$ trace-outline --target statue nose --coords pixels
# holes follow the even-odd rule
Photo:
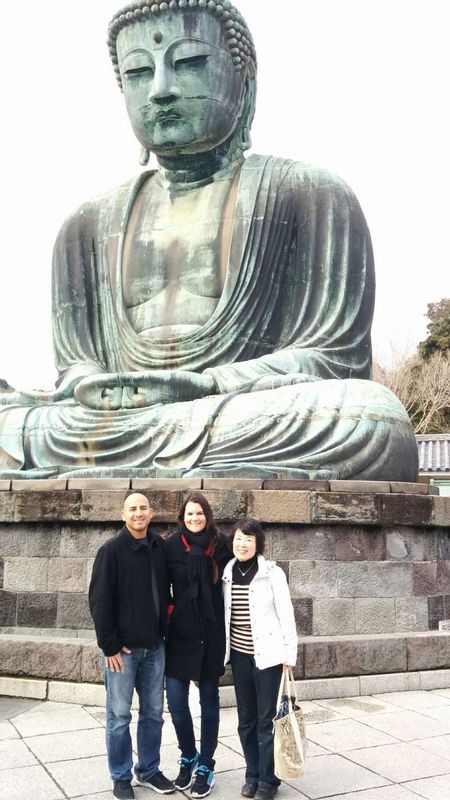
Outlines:
[[[156,103],[167,103],[179,98],[181,94],[180,90],[175,84],[173,80],[174,76],[172,71],[163,67],[156,70],[154,80],[149,92],[149,100],[150,100]]]

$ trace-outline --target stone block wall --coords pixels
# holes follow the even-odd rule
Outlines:
[[[288,578],[300,636],[364,635],[435,630],[441,619],[450,617],[450,498],[434,497],[434,489],[423,484],[344,481],[244,481],[158,481],[135,479],[132,488],[147,493],[156,512],[154,528],[164,535],[173,530],[185,488],[201,488],[211,503],[221,529],[226,532],[234,519],[248,514],[263,522],[267,535],[267,556],[281,564]],[[3,482],[0,486],[0,631],[4,633],[29,629],[48,630],[62,633],[92,629],[86,597],[93,560],[100,545],[120,529],[120,510],[131,481],[123,479],[113,481],[72,480]]]
[[[438,622],[450,609],[450,560],[436,555],[450,545],[450,533],[443,529],[422,530],[409,528],[397,529],[337,526],[309,527],[299,530],[292,526],[291,530],[272,531],[272,552],[277,561],[282,559],[282,553],[287,553],[289,560],[286,564],[293,601],[298,615],[298,624],[302,633],[323,636],[353,634],[386,633],[401,631],[424,631],[438,627]],[[430,571],[437,577],[430,583],[425,583],[422,577]]]
[[[306,525],[266,523],[266,555],[282,566],[288,578],[296,616],[299,634],[324,636],[347,634],[388,633],[398,631],[423,631],[437,628],[439,620],[450,617],[450,531],[442,527],[429,529],[370,527],[342,525]],[[0,628],[26,627],[72,629],[90,629],[91,623],[87,602],[87,593],[94,556],[102,543],[116,534],[121,525],[102,522],[40,523],[4,523],[0,524]],[[157,523],[157,530],[164,535],[174,528],[174,523]],[[230,524],[221,524],[223,530]]]

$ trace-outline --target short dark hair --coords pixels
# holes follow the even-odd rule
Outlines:
[[[236,521],[229,535],[228,544],[231,550],[233,549],[233,545],[235,534],[239,531],[246,535],[255,537],[256,541],[256,553],[263,555],[265,548],[265,533],[257,521],[252,518],[243,518]]]

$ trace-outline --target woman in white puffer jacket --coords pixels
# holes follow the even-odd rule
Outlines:
[[[238,711],[238,730],[246,763],[245,781],[240,795],[258,800],[272,800],[275,796],[280,782],[274,773],[273,750],[273,719],[275,715],[278,689],[283,668],[295,666],[297,655],[297,635],[293,608],[285,575],[280,567],[263,557],[265,538],[263,530],[255,520],[248,518],[237,521],[233,528],[228,541],[235,557],[226,565],[223,575],[226,633],[226,662],[231,661]]]

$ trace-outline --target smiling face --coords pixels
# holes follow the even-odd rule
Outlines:
[[[201,505],[190,500],[186,505],[184,512],[184,524],[189,531],[194,534],[203,532],[207,523],[206,517]]]
[[[218,20],[206,13],[190,11],[177,11],[139,21],[122,29],[117,37],[117,50],[127,111],[136,136],[143,146],[159,155],[184,155],[207,152],[231,137],[242,111],[245,91],[243,80],[234,68],[223,30]]]
[[[239,528],[234,534],[233,543],[233,554],[240,562],[247,561],[253,558],[256,553],[256,536],[243,533]]]
[[[134,493],[126,498],[123,508],[122,519],[131,535],[135,538],[144,538],[147,533],[147,529],[153,516],[153,512],[150,506],[148,499],[143,495],[139,493]]]

